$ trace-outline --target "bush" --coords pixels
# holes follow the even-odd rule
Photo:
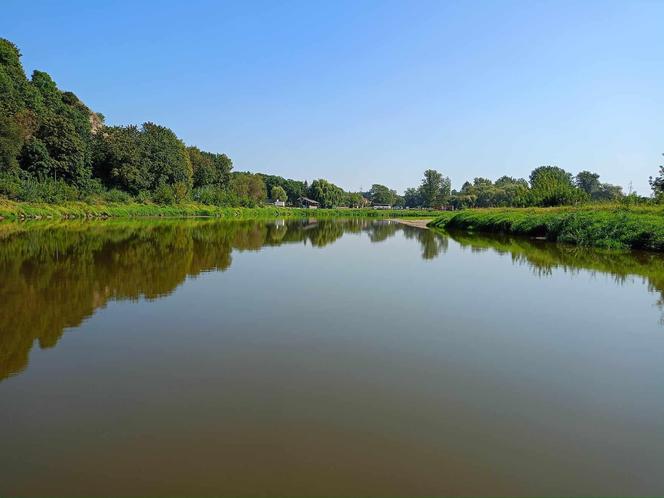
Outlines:
[[[172,188],[168,185],[161,183],[156,189],[152,195],[152,198],[155,203],[165,205],[171,205],[175,203],[176,199]]]
[[[22,182],[21,200],[29,202],[62,203],[62,202],[79,200],[80,196],[78,190],[73,186],[61,180],[41,179],[28,178]]]
[[[107,202],[120,203],[128,203],[133,201],[132,196],[126,192],[116,189],[112,189],[102,194],[102,199]]]
[[[174,199],[176,203],[180,203],[187,200],[189,192],[189,187],[187,183],[181,182],[177,182],[171,187]]]
[[[22,183],[18,175],[10,173],[0,173],[0,196],[2,196],[12,200],[20,200],[20,197],[22,189]]]
[[[144,204],[151,204],[152,202],[152,197],[149,191],[144,190],[140,190],[136,196],[137,203],[138,202]]]
[[[196,202],[207,205],[212,205],[222,207],[228,207],[238,205],[234,203],[236,196],[219,187],[209,186],[193,189],[192,195],[192,199]]]
[[[55,180],[47,178],[37,179],[23,171],[18,173],[4,173],[0,174],[0,195],[12,200],[31,202],[57,203],[62,202],[79,200],[83,194],[77,188],[61,180]]]

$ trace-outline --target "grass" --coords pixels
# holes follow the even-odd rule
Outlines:
[[[435,217],[437,212],[422,210],[384,210],[362,209],[323,209],[313,210],[298,208],[277,208],[273,207],[239,208],[220,207],[194,203],[186,203],[171,205],[132,203],[114,203],[92,204],[81,202],[69,202],[57,204],[19,202],[0,199],[0,219],[16,220],[21,219],[65,219],[88,218],[126,218],[149,217],[209,217],[243,219],[260,218],[302,217],[402,217]]]
[[[475,209],[456,212],[446,212],[430,223],[430,227],[451,230],[461,230],[498,233],[539,237],[554,241],[589,246],[617,249],[631,248],[664,251],[664,208],[657,206],[646,206],[629,208],[617,206],[585,206],[581,207],[547,208],[505,208]]]

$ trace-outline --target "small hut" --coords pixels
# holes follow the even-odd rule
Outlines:
[[[298,198],[299,203],[302,208],[315,209],[319,208],[319,202],[316,201],[303,196]]]

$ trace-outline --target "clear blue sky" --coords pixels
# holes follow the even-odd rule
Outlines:
[[[586,168],[600,173],[603,180],[648,193],[647,177],[656,173],[664,151],[664,1],[489,2],[343,1],[262,2],[162,1],[51,1],[1,0],[0,34],[20,46],[26,71],[41,69],[52,75],[61,88],[73,91],[112,125],[154,121],[172,128],[187,143],[232,156],[236,170],[262,171],[300,179],[327,178],[347,189],[369,188],[372,183],[383,183],[400,191],[419,183],[423,169],[434,168],[451,177],[454,188],[478,175],[495,179],[503,174],[525,177],[537,165],[556,164],[574,173]]]

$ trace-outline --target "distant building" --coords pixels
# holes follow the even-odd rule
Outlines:
[[[392,206],[387,204],[373,204],[372,208],[375,210],[387,210],[392,209]]]
[[[317,209],[319,206],[319,202],[313,200],[306,197],[299,197],[298,199],[298,203],[299,203],[301,207],[311,209]]]
[[[278,200],[274,201],[270,200],[268,200],[263,203],[266,205],[272,205],[276,207],[285,207],[286,203],[284,201]]]

